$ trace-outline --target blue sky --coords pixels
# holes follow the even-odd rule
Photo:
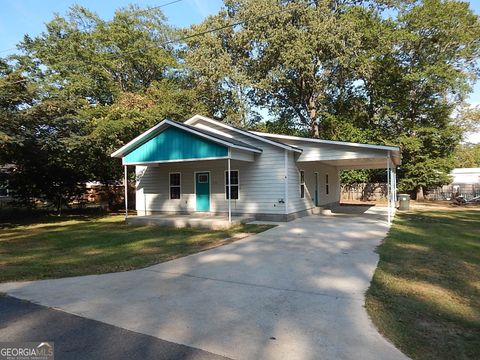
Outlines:
[[[75,1],[67,0],[0,0],[1,9],[0,16],[0,56],[4,56],[10,52],[1,52],[5,50],[12,48],[22,39],[24,34],[36,35],[44,30],[44,24],[52,19],[54,13],[58,13],[64,15],[70,6],[77,4],[84,6],[90,10],[94,11],[103,18],[111,18],[115,9],[133,4],[137,4],[141,7],[152,6],[157,6],[171,2],[173,0],[79,0]],[[220,8],[222,4],[222,0],[182,0],[182,1],[163,7],[162,10],[168,18],[169,23],[178,26],[187,26],[191,24],[199,23],[210,14],[216,13]]]
[[[5,56],[12,52],[12,48],[22,39],[24,34],[36,35],[44,30],[44,24],[52,18],[54,13],[65,14],[69,7],[75,4],[80,4],[97,13],[103,18],[111,18],[116,8],[126,6],[132,2],[141,6],[157,6],[173,1],[171,0],[80,0],[75,1],[65,0],[0,0],[1,9],[0,16],[0,56]],[[199,23],[210,14],[216,13],[222,5],[222,0],[183,0],[162,8],[170,24],[181,27]],[[480,105],[480,81],[474,86],[474,91],[470,97],[469,102],[475,105]],[[480,15],[480,0],[470,0],[471,8]],[[480,142],[480,134],[478,134],[478,142]],[[477,141],[477,135],[474,140]]]

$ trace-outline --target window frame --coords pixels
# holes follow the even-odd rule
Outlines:
[[[232,186],[237,186],[237,195],[238,195],[236,199],[232,198],[231,200],[240,200],[240,171],[237,169],[231,169],[230,172],[237,172],[237,177],[238,181],[237,184],[232,184],[234,185],[227,184],[228,176],[228,170],[225,170],[224,172],[225,180],[224,178],[225,196],[225,200],[228,200],[228,191],[227,187]]]
[[[169,172],[169,179],[168,177],[169,183],[169,200],[181,200],[182,192],[181,188],[182,180],[182,176],[181,172]],[[171,179],[171,175],[175,175],[173,174],[178,174],[179,176],[179,185],[172,185]],[[179,188],[179,197],[177,198],[172,198],[171,188]]]
[[[329,195],[329,175],[327,172],[325,175],[325,191],[326,195]]]
[[[299,170],[299,185],[300,197],[301,199],[305,199],[306,189],[305,172],[304,170]],[[302,179],[302,174],[303,176],[303,182]],[[303,195],[302,192],[302,188],[303,190]]]

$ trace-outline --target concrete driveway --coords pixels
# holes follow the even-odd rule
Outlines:
[[[377,333],[364,308],[364,297],[378,260],[374,250],[387,233],[388,226],[373,216],[312,216],[285,223],[268,231],[222,247],[136,271],[23,283],[0,284],[0,291],[15,297],[25,299],[130,330],[237,359],[407,359],[404,355]]]

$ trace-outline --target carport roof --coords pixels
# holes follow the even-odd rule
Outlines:
[[[318,143],[334,145],[350,146],[354,147],[375,149],[395,151],[400,151],[400,148],[397,146],[377,145],[371,144],[357,143],[341,141],[337,141],[318,139],[293,136],[276,134],[251,131],[252,133],[269,138],[275,138],[289,140],[304,141]]]
[[[273,138],[304,150],[298,161],[302,162],[313,161],[321,161],[340,168],[349,169],[354,169],[383,168],[387,167],[386,158],[390,156],[390,158],[395,165],[401,165],[401,155],[399,146],[395,146],[368,144],[318,139],[293,136],[276,134],[259,132],[251,132],[257,135],[267,138]],[[338,156],[332,156],[328,154],[331,149],[341,149]]]

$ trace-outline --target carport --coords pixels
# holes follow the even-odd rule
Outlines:
[[[386,169],[387,179],[387,196],[388,218],[388,223],[390,224],[396,209],[397,189],[397,178],[396,174],[397,166],[401,164],[400,152],[398,147],[374,145],[364,145],[365,147],[358,148],[358,144],[353,144],[356,148],[348,158],[343,158],[324,160],[319,160],[322,162],[336,167],[340,171],[344,170],[365,169]],[[344,145],[348,146],[352,145]]]
[[[302,149],[302,153],[298,155],[296,162],[300,168],[317,163],[328,165],[335,167],[338,171],[356,169],[386,169],[387,175],[388,224],[390,224],[396,207],[397,189],[396,169],[401,163],[401,155],[400,148],[396,146],[376,145],[316,139],[274,134],[256,133]],[[340,198],[340,194],[338,194],[338,201]]]

